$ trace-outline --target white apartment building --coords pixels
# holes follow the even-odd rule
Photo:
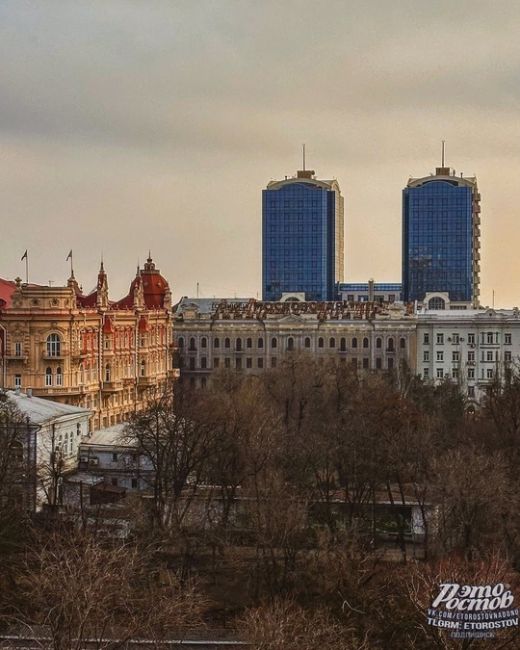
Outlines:
[[[516,309],[496,309],[438,310],[423,309],[417,312],[417,373],[424,378],[439,382],[448,378],[459,382],[464,392],[470,400],[477,402],[484,396],[486,388],[497,375],[501,376],[505,366],[520,359],[520,310]]]

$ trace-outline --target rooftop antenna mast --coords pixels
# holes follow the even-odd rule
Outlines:
[[[305,167],[305,144],[302,145],[303,159],[303,170],[304,172],[306,168]]]
[[[442,162],[441,166],[444,167],[445,165],[445,140],[442,140]]]

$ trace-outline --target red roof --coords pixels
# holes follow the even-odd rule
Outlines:
[[[12,281],[6,280],[0,278],[0,308],[5,307],[10,307],[12,295],[16,287],[16,283]]]

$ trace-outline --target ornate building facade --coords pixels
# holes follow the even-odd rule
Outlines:
[[[308,353],[318,358],[334,358],[341,362],[354,363],[360,370],[371,371],[397,369],[403,360],[413,370],[416,364],[416,319],[411,306],[377,304],[365,302],[356,303],[338,302],[266,302],[251,300],[233,301],[183,298],[174,309],[175,342],[182,364],[181,374],[195,386],[205,386],[211,373],[219,368],[228,368],[248,373],[259,372],[277,366],[285,355],[294,352]]]
[[[22,283],[19,277],[14,283],[0,280],[0,387],[29,391],[35,395],[86,408],[93,412],[90,424],[92,430],[110,426],[126,420],[130,413],[144,408],[149,390],[163,387],[174,377],[171,317],[171,291],[150,256],[142,269],[138,269],[127,296],[118,301],[110,301],[108,291],[108,280],[102,262],[95,290],[85,296],[72,273],[66,286],[44,286]]]

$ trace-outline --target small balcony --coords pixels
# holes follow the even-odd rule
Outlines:
[[[113,381],[106,381],[102,382],[102,386],[101,390],[105,393],[115,393],[121,391],[123,388],[123,382],[120,380],[115,380]]]
[[[138,379],[138,387],[141,388],[146,388],[151,387],[156,385],[156,379],[155,377],[147,376],[140,376]]]

